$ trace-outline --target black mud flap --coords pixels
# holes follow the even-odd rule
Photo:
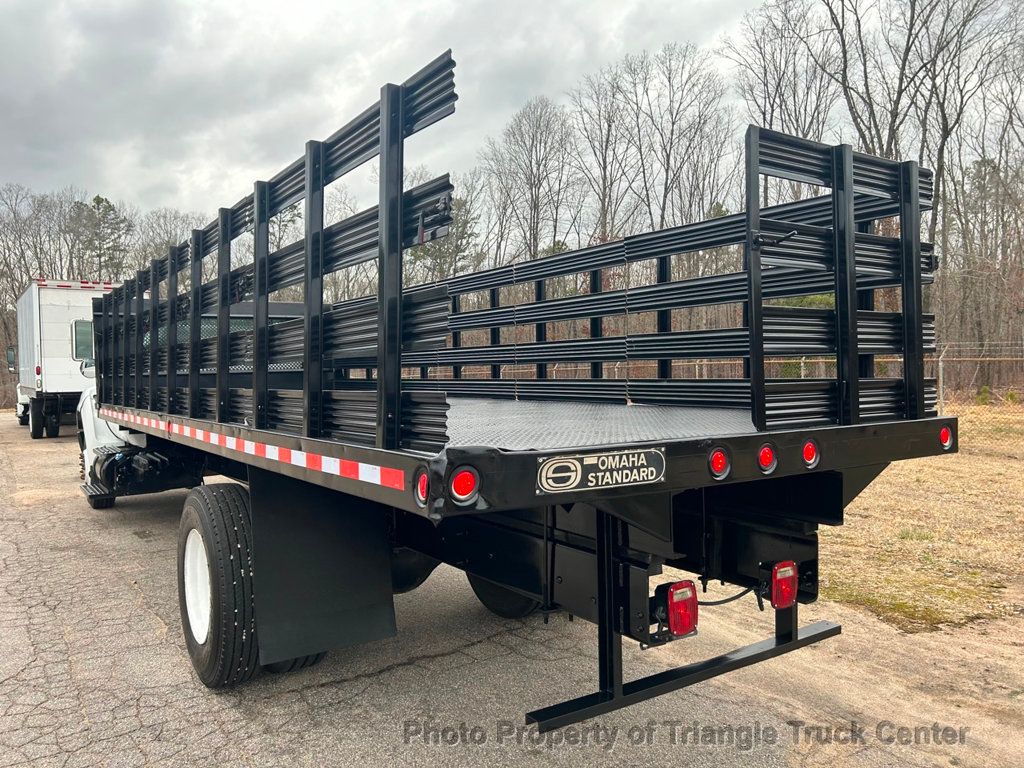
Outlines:
[[[254,559],[254,590],[260,661],[261,665],[390,637],[396,633],[390,566],[387,516],[379,505],[276,473],[249,467],[249,477]]]

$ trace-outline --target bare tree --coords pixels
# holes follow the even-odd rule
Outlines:
[[[720,49],[721,54],[733,64],[737,91],[745,103],[748,119],[761,126],[820,141],[835,127],[835,104],[840,92],[839,86],[825,69],[835,67],[836,45],[832,39],[818,38],[818,49],[812,56],[805,41],[810,40],[816,23],[808,0],[776,0],[745,14],[739,39],[727,39]],[[806,185],[767,178],[762,179],[762,204],[766,206],[773,202],[770,189],[787,193],[788,199],[801,199],[807,192]]]
[[[946,164],[949,144],[960,127],[968,109],[980,92],[1011,64],[1009,58],[1019,54],[1023,40],[1021,35],[1020,10],[1002,0],[943,0],[941,10],[920,36],[918,58],[926,63],[927,95],[915,105],[922,128],[921,155],[924,162],[926,152],[935,173],[934,195],[938,204],[933,209],[929,224],[929,239],[935,242],[940,216],[946,216]],[[944,240],[940,245],[940,253],[946,254],[947,244]],[[943,237],[948,228],[942,227]]]
[[[688,213],[678,208],[678,187],[683,182],[684,169],[696,152],[709,149],[721,153],[727,150],[723,147],[711,147],[707,140],[708,130],[728,118],[723,106],[725,87],[719,74],[706,65],[706,53],[692,45],[669,43],[653,56],[646,52],[626,57],[623,61],[621,83],[617,97],[627,115],[627,138],[638,163],[630,184],[648,228],[657,229],[682,222]]]
[[[605,242],[628,234],[637,209],[637,200],[629,191],[638,170],[637,154],[626,133],[626,113],[620,96],[622,75],[620,66],[615,65],[604,68],[595,75],[589,75],[569,94],[572,106],[573,125],[578,136],[576,162],[589,188],[593,202],[593,222],[589,242]]]
[[[488,140],[481,157],[485,171],[496,184],[494,197],[505,203],[518,231],[519,241],[516,251],[526,258],[536,258],[545,246],[555,247],[572,227],[579,213],[571,210],[580,180],[573,159],[575,155],[574,138],[569,117],[564,109],[545,97],[539,97],[531,100],[513,116],[503,132],[501,140]]]
[[[184,212],[166,206],[149,211],[140,217],[134,232],[134,241],[132,245],[132,260],[134,269],[143,269],[149,266],[152,260],[165,258],[169,248],[188,240],[193,229],[200,229],[207,224],[207,217],[197,212]]]
[[[847,109],[847,117],[864,151],[888,158],[899,157],[907,125],[914,115],[913,105],[927,88],[927,75],[935,57],[941,53],[945,40],[924,50],[919,44],[923,34],[933,23],[945,0],[818,0],[817,23],[790,27],[790,31],[801,40],[816,66],[839,88]]]
[[[720,52],[735,65],[737,89],[745,104],[749,118],[759,125],[818,141],[823,140],[834,120],[834,103],[840,92],[838,85],[827,72],[835,67],[836,47],[834,40],[823,38],[813,56],[804,42],[813,34],[814,18],[807,0],[776,0],[744,15],[739,41],[727,40]]]

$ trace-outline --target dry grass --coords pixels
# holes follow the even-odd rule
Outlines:
[[[960,414],[960,454],[903,462],[891,466],[847,509],[846,526],[821,531],[823,597],[865,607],[905,631],[930,630],[942,624],[961,624],[979,618],[1024,613],[1024,407],[1003,406],[995,420],[992,406],[964,406]]]

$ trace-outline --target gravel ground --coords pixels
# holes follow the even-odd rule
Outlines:
[[[594,630],[586,621],[501,621],[479,607],[460,572],[440,568],[421,589],[396,599],[399,636],[373,646],[334,652],[319,666],[288,676],[264,675],[236,691],[210,692],[197,683],[183,648],[175,585],[174,548],[182,492],[119,501],[114,510],[92,511],[79,496],[74,438],[32,441],[11,417],[0,420],[0,651],[0,766],[33,765],[478,765],[482,763],[698,765],[1016,765],[1024,746],[1024,634],[1020,615],[910,635],[858,609],[824,601],[804,611],[804,619],[830,618],[844,623],[844,633],[835,639],[556,734],[553,739],[577,738],[586,744],[539,741],[515,733],[525,711],[591,690],[595,679]],[[640,676],[765,637],[770,619],[747,601],[703,612],[700,637],[652,652],[625,645],[627,676]],[[930,734],[933,723],[952,728],[943,735],[963,743],[900,745],[894,726],[922,727]],[[795,741],[793,722],[821,727]],[[456,734],[465,723],[466,736],[454,745],[429,743]],[[864,728],[862,740],[846,743],[851,721]],[[698,745],[685,727],[702,729]]]

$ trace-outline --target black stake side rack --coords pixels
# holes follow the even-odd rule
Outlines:
[[[454,381],[407,381],[405,387],[484,397],[584,400],[749,409],[758,430],[811,425],[851,424],[935,415],[936,382],[923,379],[923,354],[935,347],[935,316],[922,314],[921,285],[932,282],[935,265],[933,246],[919,241],[921,211],[931,206],[932,174],[912,161],[900,163],[853,152],[850,146],[832,147],[752,126],[746,136],[747,211],[459,277],[444,282],[455,307],[449,322],[457,343],[440,353],[417,353],[403,357],[405,364],[452,365]],[[744,246],[743,271],[674,281],[669,278],[671,256],[735,245]],[[670,313],[674,310],[742,302],[746,327],[672,331]],[[836,379],[765,379],[766,357],[835,356]],[[738,358],[746,358],[744,379],[672,379],[672,360]],[[761,209],[758,198],[762,174],[832,189],[831,193]],[[602,292],[601,271],[647,260],[657,261],[657,283]],[[603,317],[657,312],[657,333],[604,337]],[[461,365],[531,364],[538,366],[535,378],[510,380],[493,371],[489,379],[461,377]],[[648,379],[603,379],[603,362],[658,360],[658,377]],[[554,321],[589,319],[591,339],[546,342],[545,325]],[[589,272],[590,292],[561,298],[546,298],[546,280]],[[536,342],[499,345],[495,329],[536,322]],[[508,285],[534,283],[535,302],[500,307],[499,291]],[[550,379],[551,362],[592,362],[590,378]],[[874,355],[905,355],[902,378],[875,378]],[[834,310],[778,306],[780,299],[834,293]],[[875,289],[894,288],[901,290],[903,312],[874,311]],[[492,345],[468,347],[458,345],[459,333],[490,328]],[[492,307],[459,313],[460,296],[487,291]],[[871,233],[875,223],[889,218],[898,220],[896,237]]]
[[[934,318],[922,313],[921,291],[935,271],[933,248],[920,240],[920,212],[931,205],[932,175],[914,163],[881,159],[751,126],[746,135],[746,212],[408,288],[402,286],[402,251],[447,235],[452,219],[452,185],[446,175],[406,191],[403,187],[403,140],[454,113],[454,62],[449,51],[400,85],[384,85],[378,102],[324,141],[309,141],[304,155],[179,245],[94,304],[99,403],[104,417],[183,443],[197,439],[171,430],[176,424],[217,440],[202,449],[239,459],[237,445],[268,445],[330,461],[391,468],[401,480],[370,492],[342,473],[325,477],[302,464],[283,468],[289,474],[416,512],[410,492],[413,475],[428,462],[442,489],[446,470],[467,456],[465,445],[450,445],[446,413],[457,398],[645,404],[749,412],[752,432],[879,425],[863,435],[883,438],[887,424],[935,416],[935,384],[923,376],[923,354],[934,345]],[[379,155],[379,205],[324,227],[324,187]],[[673,281],[672,257],[726,246],[742,247],[743,269],[730,273]],[[376,259],[378,295],[325,305],[324,276]],[[767,379],[765,360],[803,355],[836,357],[834,379]],[[673,310],[740,303],[744,322],[740,327],[674,330]],[[742,379],[673,378],[673,360],[742,358]],[[793,203],[762,207],[758,196],[763,175],[829,190]],[[305,232],[303,239],[270,253],[270,218],[302,201]],[[640,262],[655,263],[655,282],[606,291],[603,273]],[[607,317],[654,312],[657,331],[605,336]],[[500,465],[505,448],[482,433],[474,444],[487,449],[480,460],[521,484],[527,471]],[[606,377],[608,363],[655,361],[657,376],[643,379]],[[667,454],[695,465],[669,474],[692,483],[705,459],[691,444]],[[587,321],[588,338],[549,339],[548,324],[564,320]],[[549,280],[583,275],[590,290],[578,295],[548,296]],[[254,238],[253,262],[232,268],[230,242],[250,230]],[[895,450],[877,448],[879,461],[933,453],[908,438]],[[875,354],[903,355],[900,377],[876,377]],[[875,311],[876,289],[899,288],[902,312]],[[832,293],[832,309],[782,306],[787,298]],[[503,304],[503,289],[532,284],[531,301]],[[588,378],[561,378],[554,367],[558,362],[589,366]],[[270,301],[273,293],[302,285],[301,305]],[[503,341],[503,332],[533,327],[533,341]],[[247,451],[239,458],[256,466],[270,460]],[[837,444],[856,444],[857,435],[835,433]],[[204,264],[215,265],[215,278],[203,283]],[[486,307],[465,301],[472,294],[486,296]],[[488,343],[472,345],[466,339],[482,332]],[[179,290],[180,273],[188,270],[188,290]]]

